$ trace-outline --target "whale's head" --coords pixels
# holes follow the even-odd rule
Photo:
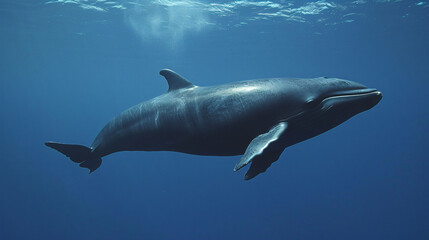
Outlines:
[[[296,126],[297,130],[296,134],[300,136],[304,140],[310,137],[317,135],[330,129],[342,123],[357,114],[370,109],[376,105],[382,99],[382,93],[376,89],[367,87],[358,83],[346,80],[335,78],[327,78],[308,79],[301,80],[297,83],[300,90],[300,96],[296,96],[301,105],[301,111],[290,119],[290,123]]]
[[[324,115],[327,117],[346,118],[346,119],[363,111],[369,110],[377,104],[381,100],[382,96],[381,92],[376,89],[367,87],[358,83],[346,80],[335,78],[319,78],[307,82],[310,86],[306,87],[311,90],[308,95],[304,95],[305,106],[308,110],[317,112],[317,114]]]

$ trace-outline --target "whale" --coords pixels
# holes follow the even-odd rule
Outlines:
[[[67,144],[56,142],[46,142],[45,145],[58,151],[71,159],[81,167],[89,169],[90,174],[102,164],[102,157],[121,151],[171,151],[204,156],[230,156],[243,155],[232,170],[236,171],[251,163],[243,179],[248,180],[264,172],[277,160],[286,148],[334,128],[357,114],[372,108],[382,99],[382,93],[376,89],[351,81],[338,78],[321,77],[315,78],[273,78],[249,80],[214,86],[197,86],[170,69],[164,69],[159,72],[168,82],[168,91],[162,95],[138,104],[124,111],[109,121],[98,134],[90,147],[76,144]]]

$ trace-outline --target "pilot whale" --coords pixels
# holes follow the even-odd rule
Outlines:
[[[172,70],[164,69],[159,72],[167,80],[169,88],[167,93],[129,108],[110,121],[98,134],[90,147],[80,145],[46,142],[45,145],[59,151],[81,166],[89,169],[90,173],[97,169],[102,163],[102,157],[120,151],[172,151],[198,155],[226,156],[243,155],[233,170],[238,170],[250,163],[252,163],[243,179],[248,180],[267,170],[279,157],[285,148],[318,135],[342,123],[358,113],[368,110],[377,104],[382,98],[381,91],[347,80],[323,77],[309,79],[287,78],[277,78],[250,80],[209,87],[196,86]]]

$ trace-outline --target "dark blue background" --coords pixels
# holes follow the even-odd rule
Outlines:
[[[175,49],[158,40],[143,41],[125,24],[124,15],[119,11],[107,14],[85,11],[73,5],[38,4],[31,1],[9,1],[0,4],[0,148],[1,156],[0,179],[0,238],[5,239],[321,239],[429,239],[429,164],[427,155],[429,110],[429,18],[427,12],[408,9],[398,4],[379,5],[367,3],[363,17],[351,23],[329,26],[288,22],[258,22],[227,30],[212,29],[188,35]],[[105,157],[101,168],[90,175],[60,154],[42,145],[48,140],[89,145],[106,122],[124,109],[165,92],[168,84],[157,74],[161,68],[172,68],[197,85],[213,85],[247,79],[267,77],[339,77],[359,82],[382,91],[384,98],[377,106],[322,135],[286,149],[280,159],[267,172],[250,181],[243,181],[244,170],[234,173],[233,168],[239,157],[202,157],[170,152],[124,152]],[[415,11],[406,18],[402,17],[404,11]]]

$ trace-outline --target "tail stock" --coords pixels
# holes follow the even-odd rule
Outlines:
[[[79,166],[82,167],[87,168],[91,171],[88,173],[91,173],[97,169],[101,165],[102,161],[101,157],[94,154],[90,148],[81,145],[67,144],[58,143],[52,142],[46,142],[45,145],[58,151],[70,158],[73,162],[80,163]]]

